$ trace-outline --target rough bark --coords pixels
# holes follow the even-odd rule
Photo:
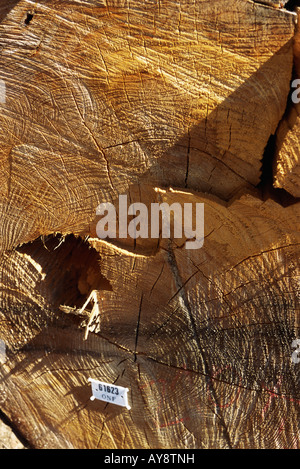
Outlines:
[[[0,406],[12,423],[34,448],[299,448],[299,365],[292,362],[292,341],[299,336],[299,283],[300,207],[292,190],[279,191],[265,186],[264,164],[270,138],[275,138],[282,158],[289,165],[290,154],[284,150],[279,131],[287,104],[293,72],[296,13],[246,0],[214,1],[92,1],[17,1],[0,6],[1,84],[0,94],[1,172],[0,338],[5,345],[6,355],[0,368],[1,389]],[[202,249],[185,250],[185,238],[99,240],[96,235],[96,208],[101,201],[117,204],[119,195],[126,194],[131,202],[205,203],[205,240]],[[130,388],[130,410],[91,399],[90,377]],[[84,337],[83,318],[76,313],[93,289],[100,293],[101,331]]]

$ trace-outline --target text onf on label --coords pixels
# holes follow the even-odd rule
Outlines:
[[[125,407],[129,410],[131,409],[128,403],[128,397],[127,392],[128,394],[129,389],[123,387],[89,378],[88,381],[91,382],[92,393],[91,400],[97,399],[103,401]]]

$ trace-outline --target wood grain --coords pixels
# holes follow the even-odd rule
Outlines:
[[[279,125],[276,135],[276,154],[274,168],[274,187],[283,189],[289,193],[294,197],[300,198],[300,164],[299,149],[300,121],[299,117],[300,111],[300,102],[298,90],[299,86],[298,82],[300,75],[300,40],[299,21],[300,9],[298,9],[298,23],[293,43],[294,55],[294,70],[292,83],[291,94],[285,115]]]
[[[139,1],[123,2],[59,2],[55,0],[35,3],[20,0],[0,24],[1,74],[6,87],[6,100],[1,105],[0,126],[1,136],[1,245],[3,250],[34,240],[41,234],[56,233],[89,233],[89,222],[93,219],[98,203],[111,200],[128,191],[130,186],[139,182],[165,187],[169,185],[213,193],[226,200],[241,189],[248,190],[259,183],[262,156],[270,134],[274,133],[285,108],[293,62],[292,42],[296,16],[290,12],[268,8],[246,1],[229,0],[225,10],[221,1],[144,2],[142,9]],[[32,19],[26,24],[28,12],[32,13]]]
[[[299,448],[299,366],[291,361],[293,339],[299,338],[299,271],[300,217],[298,200],[283,205],[273,192],[267,194],[261,176],[265,149],[273,135],[284,164],[293,166],[291,153],[297,155],[297,130],[282,139],[279,131],[285,120],[296,53],[295,38],[296,13],[246,0],[221,0],[139,1],[19,0],[0,8],[0,220],[0,338],[6,346],[6,357],[0,365],[0,407],[33,448],[109,448],[113,449],[154,448],[196,449],[203,448]],[[117,204],[120,195],[127,195],[129,203],[204,203],[204,240],[202,249],[185,250],[186,237],[98,240],[96,208],[102,201]],[[89,377],[129,388],[130,410],[91,399]],[[85,338],[82,318],[76,314],[94,289],[100,293],[101,329]],[[299,191],[299,181],[290,179],[286,191],[294,195],[291,184]],[[294,147],[289,154],[285,149],[288,141]]]

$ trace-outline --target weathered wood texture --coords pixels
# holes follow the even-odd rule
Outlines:
[[[300,448],[299,415],[299,386],[300,366],[291,361],[292,341],[299,336],[299,287],[300,203],[283,206],[278,199],[263,196],[259,185],[264,151],[285,112],[292,77],[296,15],[285,10],[244,0],[212,1],[91,1],[18,1],[0,10],[1,81],[0,128],[1,135],[0,338],[6,346],[6,358],[0,368],[0,407],[34,448]],[[205,240],[202,249],[186,250],[183,239],[118,239],[107,243],[96,238],[96,206],[104,201],[116,202],[120,194],[127,194],[130,202],[199,202],[205,205]],[[61,305],[79,308],[94,288],[101,293],[101,332],[89,334],[85,342],[80,316],[63,313]],[[131,410],[91,400],[90,377],[128,387]]]
[[[24,445],[23,444],[13,432],[11,428],[3,422],[1,420],[0,425],[0,449],[25,449]]]
[[[299,145],[300,133],[300,105],[299,103],[300,99],[299,84],[292,89],[291,99],[289,100],[286,114],[279,126],[276,136],[276,154],[274,172],[274,187],[284,189],[293,196],[299,198],[300,196],[300,149]],[[294,41],[294,67],[295,73],[293,83],[300,79],[300,32],[298,23]]]

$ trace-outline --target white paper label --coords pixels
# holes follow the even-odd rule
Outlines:
[[[128,398],[127,394],[129,389],[123,387],[89,378],[88,381],[91,382],[92,393],[91,400],[97,399],[103,401],[125,407],[129,410],[131,409],[128,403]]]
[[[4,341],[2,340],[0,340],[0,364],[1,364],[5,363],[6,359],[6,346]]]

